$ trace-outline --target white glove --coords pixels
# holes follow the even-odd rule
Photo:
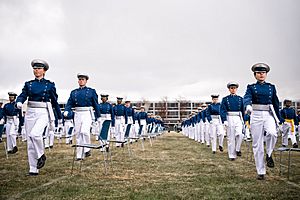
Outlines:
[[[212,120],[208,123],[213,124],[213,121]]]
[[[58,119],[58,124],[61,125],[63,124],[62,119]]]
[[[101,118],[99,116],[97,119],[97,122],[100,122],[101,120]]]
[[[285,121],[284,124],[285,125],[289,125],[289,123]]]
[[[64,111],[64,115],[63,113],[64,117],[66,117],[68,116],[68,111]]]
[[[4,124],[4,119],[3,117],[0,121],[0,124]]]
[[[17,105],[16,105],[18,109],[22,109],[22,103],[21,102],[17,102]]]
[[[115,133],[115,127],[111,127],[111,132],[114,133]]]
[[[251,114],[253,110],[253,109],[251,105],[247,105],[246,108],[246,113]]]
[[[228,127],[228,121],[224,121],[223,125],[226,127]]]

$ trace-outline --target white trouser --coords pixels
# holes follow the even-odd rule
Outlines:
[[[213,117],[212,122],[210,125],[210,132],[212,147],[212,151],[216,151],[217,143],[217,136],[219,139],[219,146],[223,147],[224,132],[224,128],[222,124],[220,123],[220,119],[214,119]]]
[[[264,133],[266,133],[265,141],[266,143],[266,150],[268,155],[271,156],[277,140],[277,136],[276,125],[275,121],[273,117],[269,111],[258,111],[254,110],[251,116],[250,120],[251,132],[253,140],[253,149],[257,173],[261,175],[266,173],[265,163],[264,160]]]
[[[109,114],[105,115],[101,115],[99,123],[99,133],[96,135],[98,138],[99,134],[101,134],[102,127],[105,120],[110,120],[111,122],[111,115]],[[109,140],[110,140],[111,136],[111,128],[109,127],[108,135],[107,136],[107,140],[105,140],[101,139],[100,141],[100,145],[101,144],[109,143],[106,141]]]
[[[73,134],[73,130],[72,132],[69,136],[69,131],[71,127],[74,127],[73,120],[69,119],[67,120],[65,120],[64,125],[64,130],[66,138],[66,144],[69,144],[72,140]]]
[[[18,127],[15,123],[14,119],[7,119],[6,128],[7,144],[7,151],[10,151],[14,149],[12,148],[16,146],[17,129]]]
[[[91,143],[90,134],[90,129],[93,119],[92,121],[92,117],[90,111],[77,111],[79,112],[75,112],[74,118],[75,130],[74,130],[76,137],[76,144],[89,144]],[[79,159],[84,158],[84,154],[90,150],[91,149],[87,148],[77,147],[76,152],[77,150],[77,159]]]
[[[137,137],[138,136],[139,126],[138,120],[135,120],[135,124],[133,124],[134,128],[133,127],[134,132],[134,136],[132,137]]]
[[[27,135],[27,148],[28,154],[29,168],[29,172],[36,173],[38,173],[37,164],[37,160],[44,154],[43,133],[45,128],[49,123],[50,120],[47,108],[32,108],[28,107],[28,109],[25,115],[25,127]]]
[[[206,145],[210,145],[211,141],[210,134],[210,125],[208,121],[207,120],[204,124],[204,128],[205,136]]]
[[[134,126],[133,121],[133,119],[130,115],[127,119],[127,123],[125,131],[127,128],[128,124],[131,124],[130,132],[129,133],[129,137],[134,137],[134,129],[133,124]],[[129,141],[134,141],[132,139]]]
[[[282,144],[286,146],[288,146],[288,138],[290,138],[292,142],[292,144],[293,144],[297,143],[295,134],[295,130],[293,133],[292,130],[292,126],[289,122],[288,124],[283,124],[282,127],[283,130],[282,135]]]
[[[145,119],[141,119],[140,121],[140,125],[144,125],[143,126],[141,134],[143,135],[146,135],[147,131],[147,123]]]
[[[121,141],[124,142],[124,136],[125,122],[125,118],[123,116],[119,117],[120,116],[116,117],[115,122],[115,133],[116,139],[117,141]],[[116,146],[120,146],[121,145],[120,143],[116,143]]]
[[[236,152],[239,151],[240,151],[243,138],[243,132],[242,134],[243,128],[243,123],[240,116],[227,116],[228,125],[227,130],[227,134],[228,152],[229,158],[236,158]]]
[[[199,127],[199,123],[196,123],[195,125],[195,129],[194,140],[197,141],[198,141],[198,132],[199,128],[197,127]]]
[[[201,122],[197,123],[197,141],[196,139],[197,142],[201,142],[201,127],[200,123]]]
[[[21,135],[23,143],[25,141],[27,141],[27,136],[25,128],[25,126],[22,126]]]
[[[44,144],[45,148],[50,148],[48,147],[53,146],[54,142],[54,131],[49,129],[49,125],[50,126],[49,124],[46,129],[45,136]]]
[[[200,128],[199,126],[200,129],[199,131],[200,133],[200,137],[199,135],[202,144],[204,144],[205,133],[204,129],[205,131],[205,125],[203,121],[201,120],[199,124]]]

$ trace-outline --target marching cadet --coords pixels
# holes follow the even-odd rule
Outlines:
[[[272,158],[272,153],[276,143],[277,139],[277,124],[284,121],[280,116],[279,107],[279,100],[277,96],[275,86],[265,81],[270,68],[267,64],[262,63],[258,63],[252,66],[252,71],[254,72],[254,76],[257,81],[256,83],[248,85],[246,92],[244,96],[244,105],[246,108],[246,112],[251,115],[250,123],[253,142],[253,149],[256,167],[258,176],[257,177],[258,180],[263,180],[265,177],[266,171],[264,159],[264,135],[266,135],[266,158],[267,166],[273,168],[274,166],[274,162]]]
[[[229,158],[232,161],[236,159],[236,156],[241,156],[241,146],[243,139],[244,112],[243,102],[243,98],[237,95],[236,93],[239,86],[239,84],[235,82],[231,82],[227,84],[227,88],[229,89],[230,95],[227,96],[222,99],[220,111],[221,119],[227,131],[228,152]]]
[[[145,107],[143,106],[140,107],[140,112],[138,114],[138,120],[140,128],[142,125],[142,133],[140,134],[144,135],[146,134],[147,128],[148,115],[146,111],[145,113]]]
[[[131,102],[129,101],[125,101],[125,103],[126,111],[125,111],[127,115],[127,121],[125,121],[126,127],[126,129],[128,125],[131,124],[131,126],[129,136],[130,137],[132,138],[134,135],[134,127],[133,127],[135,123],[134,119],[133,119],[135,114],[134,111],[134,110],[131,106]],[[133,140],[131,138],[130,142],[132,143]]]
[[[91,142],[90,135],[90,128],[95,118],[99,121],[100,114],[99,109],[98,100],[98,96],[95,89],[86,86],[89,76],[86,74],[81,73],[77,74],[79,88],[75,89],[71,91],[70,96],[65,107],[64,116],[67,117],[69,113],[72,113],[72,108],[75,108],[74,120],[76,140],[76,144],[88,144]],[[91,156],[90,149],[88,148],[77,147],[76,152],[77,150],[77,161],[82,160],[86,157]],[[95,110],[95,115],[94,113]]]
[[[18,150],[16,141],[18,128],[19,128],[19,123],[21,115],[21,109],[17,109],[16,106],[16,98],[17,94],[13,92],[8,92],[9,98],[9,103],[5,104],[3,109],[6,123],[6,127],[7,145],[7,151],[9,154],[13,154],[17,152]]]
[[[46,127],[50,124],[50,128],[54,130],[54,123],[55,117],[53,112],[53,108],[58,114],[57,116],[60,124],[62,118],[60,109],[59,105],[57,101],[58,96],[56,92],[55,84],[52,82],[44,78],[46,72],[49,68],[48,62],[36,59],[31,62],[35,79],[27,82],[25,82],[22,92],[18,97],[16,101],[17,108],[21,109],[23,104],[28,98],[27,111],[25,115],[25,126],[27,137],[27,146],[29,166],[29,176],[34,176],[38,175],[40,169],[45,165],[46,157],[44,153],[43,138],[43,132]]]
[[[207,119],[207,114],[206,110],[207,108],[207,104],[203,103],[201,106],[202,109],[201,116],[202,121],[201,126],[201,140],[203,143],[206,142],[207,147],[210,147],[210,140],[209,125],[210,125]]]
[[[282,146],[284,147],[288,146],[288,138],[290,138],[292,142],[293,148],[298,148],[298,146],[296,138],[296,132],[295,130],[299,123],[298,120],[295,110],[292,108],[291,107],[292,101],[287,99],[285,99],[284,102],[285,107],[280,111],[281,116],[285,121],[283,125],[282,126],[283,133],[282,134]]]
[[[4,118],[4,112],[2,107],[3,103],[4,102],[0,102],[0,144],[2,141],[2,137],[4,126],[5,121]]]
[[[100,127],[99,133],[101,133],[102,126],[105,120],[111,120],[111,126],[114,127],[115,127],[115,118],[114,114],[113,107],[108,101],[108,94],[101,94],[101,101],[102,101],[99,105],[100,112],[100,116],[99,129]],[[108,140],[110,140],[111,136],[110,130],[107,139]],[[107,145],[106,150],[107,151],[109,151],[109,147]],[[99,143],[103,142],[105,143],[108,142],[103,140]]]
[[[220,109],[221,105],[222,104],[218,103],[218,99],[219,95],[211,95],[212,99],[212,102],[208,107],[206,111],[207,115],[207,120],[209,121],[210,125],[210,134],[212,146],[212,151],[214,155],[216,152],[217,140],[217,136],[219,139],[219,149],[222,153],[223,151],[223,146],[224,134],[224,130],[220,116]]]
[[[126,108],[122,103],[123,98],[121,97],[117,97],[117,104],[114,108],[115,122],[115,136],[117,141],[121,141],[124,142],[125,128],[126,123],[124,122],[127,122],[127,115]],[[121,143],[116,143],[116,147],[124,147],[124,143],[120,144]]]

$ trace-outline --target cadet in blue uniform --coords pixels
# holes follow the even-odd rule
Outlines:
[[[100,117],[99,126],[100,130],[99,134],[101,132],[102,126],[105,120],[111,120],[111,126],[114,127],[115,127],[115,118],[113,108],[111,104],[107,102],[108,100],[108,96],[110,95],[104,94],[100,94],[102,103],[99,104],[100,113]],[[108,136],[107,140],[110,140],[111,136],[110,130]],[[109,147],[107,147],[106,150],[109,151]],[[106,141],[101,141],[104,142],[108,142]]]
[[[122,97],[117,97],[117,104],[114,108],[115,120],[115,132],[116,140],[124,142],[125,126],[127,121],[127,117],[126,108],[122,103]],[[116,146],[119,147],[121,146],[122,148],[124,145],[125,144],[116,143]]]
[[[257,177],[258,180],[263,180],[265,177],[266,171],[264,159],[264,134],[266,134],[266,156],[267,166],[273,168],[274,166],[274,162],[272,158],[272,153],[276,143],[277,139],[277,131],[276,129],[278,124],[283,121],[281,118],[279,111],[279,101],[275,87],[275,86],[269,83],[265,82],[265,80],[270,69],[268,65],[263,63],[258,63],[252,66],[252,70],[257,81],[256,83],[248,85],[244,98],[244,105],[246,108],[246,112],[251,115],[250,122],[252,138],[253,138],[253,149],[256,167],[258,176]]]
[[[224,132],[224,128],[223,128],[221,119],[220,114],[220,109],[221,105],[222,104],[218,103],[218,99],[219,95],[211,95],[212,99],[212,102],[208,107],[206,111],[207,115],[207,120],[209,121],[210,125],[210,135],[211,139],[212,149],[213,154],[216,153],[217,140],[217,136],[219,139],[219,149],[222,153],[223,152],[223,148]]]
[[[292,142],[293,148],[298,148],[298,146],[296,138],[296,128],[298,125],[298,119],[295,110],[292,108],[291,107],[292,101],[287,99],[283,101],[285,106],[280,112],[281,116],[285,121],[283,125],[282,126],[282,132],[283,130],[282,137],[282,146],[284,147],[288,146],[288,138],[290,138]]]
[[[76,144],[87,144],[91,143],[90,134],[90,128],[95,118],[100,122],[99,115],[100,117],[98,101],[98,96],[95,89],[86,86],[89,76],[86,74],[79,73],[77,76],[78,80],[79,88],[75,89],[72,91],[65,107],[64,116],[68,116],[68,114],[72,112],[72,108],[75,108],[74,120],[76,140]],[[77,147],[76,152],[77,150],[77,160],[81,160],[91,155],[89,148]],[[94,113],[95,110],[95,115]]]
[[[233,82],[231,82],[227,84],[227,88],[229,89],[230,95],[227,96],[222,99],[220,113],[222,121],[227,131],[228,152],[229,158],[232,161],[236,159],[236,156],[241,156],[241,146],[243,138],[243,128],[244,120],[243,122],[244,115],[243,98],[237,95],[236,92],[239,85],[240,84]]]
[[[5,120],[4,119],[4,112],[2,107],[3,103],[4,102],[0,102],[0,144],[2,141],[2,137],[4,125]]]
[[[42,60],[36,59],[31,62],[31,66],[33,67],[33,72],[35,76],[35,79],[24,83],[25,84],[21,94],[18,97],[16,101],[17,103],[17,108],[21,109],[23,104],[28,98],[27,111],[25,115],[25,127],[27,135],[27,144],[29,167],[29,175],[32,176],[38,175],[38,170],[44,166],[46,160],[46,156],[44,155],[43,134],[44,129],[51,123],[51,129],[54,129],[54,125],[55,116],[54,118],[53,108],[58,114],[58,119],[60,119],[60,124],[62,118],[60,109],[59,105],[57,101],[58,96],[56,92],[56,88],[54,83],[44,78],[46,71],[50,68],[47,62]]]
[[[140,134],[145,135],[147,130],[147,125],[148,115],[146,111],[145,113],[145,107],[143,106],[141,106],[140,111],[138,115],[138,121],[141,128],[142,125],[142,133]]]
[[[210,141],[209,125],[210,125],[208,120],[207,119],[207,115],[206,111],[207,107],[207,104],[203,103],[201,106],[202,110],[201,115],[201,121],[200,125],[201,133],[201,139],[204,143],[205,140],[207,147],[210,147],[210,143],[211,139]],[[202,139],[203,137],[203,140]]]
[[[126,111],[125,111],[127,115],[127,121],[125,123],[127,124],[126,127],[127,128],[128,124],[132,124],[131,125],[130,132],[129,134],[129,137],[132,137],[130,138],[134,137],[134,127],[133,127],[135,123],[134,118],[135,113],[133,108],[131,106],[131,102],[129,101],[125,101],[125,103]],[[132,143],[133,139],[132,141],[132,138],[130,142]]]
[[[9,97],[9,103],[5,104],[3,109],[6,123],[6,127],[7,145],[7,151],[9,154],[13,154],[17,152],[18,150],[16,141],[18,128],[19,128],[19,123],[21,115],[21,109],[17,109],[16,106],[16,98],[17,94],[13,92],[10,92],[8,93]]]

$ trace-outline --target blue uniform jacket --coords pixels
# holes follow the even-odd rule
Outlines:
[[[125,118],[125,122],[127,125],[127,118],[126,107],[122,104],[118,104],[113,108],[114,110],[114,115],[117,116],[124,116]]]
[[[286,108],[283,108],[280,112],[281,115],[283,119],[293,119],[294,121],[294,125],[298,125],[299,123],[298,118],[294,109],[292,108],[284,107]]]
[[[22,116],[21,109],[17,109],[16,106],[16,102],[14,101],[12,102],[6,103],[3,108],[3,112],[5,119],[8,116],[18,116],[18,117],[20,120]]]
[[[281,116],[279,110],[279,99],[278,99],[276,90],[275,86],[271,84],[266,82],[260,83],[261,82],[256,82],[256,83],[248,85],[247,88],[246,92],[244,96],[244,108],[248,105],[257,104],[265,105],[272,104],[274,108],[276,114],[281,123],[285,121],[283,120]]]
[[[241,112],[242,116],[241,116],[243,121],[244,113],[243,98],[237,95],[228,95],[222,99],[220,111],[220,113],[221,119],[223,124],[225,120],[226,122],[227,120],[227,116],[228,112],[232,111],[233,112]]]
[[[98,96],[95,90],[89,87],[81,87],[83,88],[79,88],[75,89],[72,91],[65,107],[65,111],[71,112],[72,110],[70,109],[77,107],[93,107],[95,111],[95,116],[96,118],[100,117],[99,107],[98,102]]]
[[[43,79],[40,80],[36,79],[29,81],[25,82],[25,84],[22,90],[22,93],[17,97],[16,102],[19,102],[24,103],[27,99],[28,97],[28,101],[47,102],[51,102],[53,109],[58,113],[57,117],[59,118],[57,119],[62,119],[62,116],[60,108],[58,102],[57,103],[58,96],[56,92],[55,84],[52,82],[43,78]]]
[[[135,113],[133,108],[131,107],[126,107],[126,111],[125,111],[127,114],[127,118],[125,119],[128,119],[128,117],[132,117],[133,119],[133,124],[135,124],[135,120],[134,119]],[[126,123],[127,125],[127,120]]]
[[[100,103],[99,106],[100,114],[111,114],[111,121],[113,128],[115,125],[115,119],[114,110],[111,104],[107,102],[103,103]]]
[[[220,109],[221,105],[220,103],[212,104],[214,103],[210,104],[206,110],[206,116],[208,121],[210,122],[212,119],[211,115],[220,115]]]

